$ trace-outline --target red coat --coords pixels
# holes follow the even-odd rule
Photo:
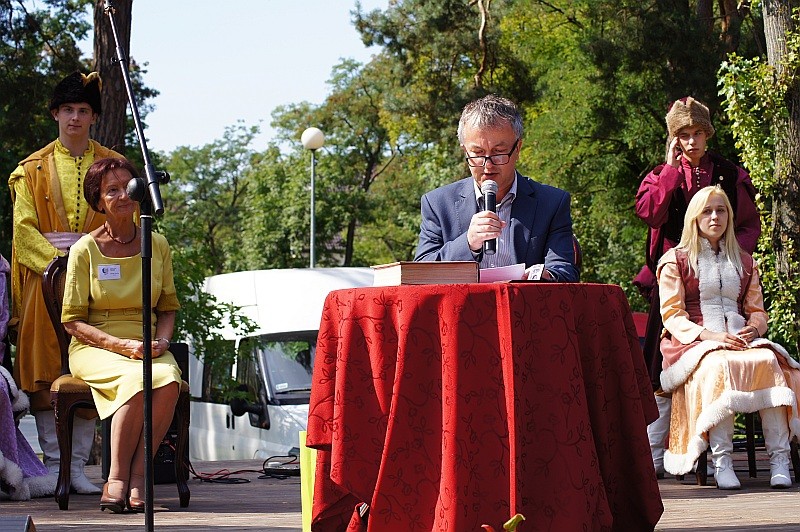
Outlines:
[[[679,240],[680,232],[671,231],[672,235],[667,235],[666,225],[670,223],[681,226],[685,209],[676,209],[676,199],[686,205],[701,188],[718,183],[725,188],[735,191],[734,220],[737,239],[741,247],[750,254],[754,252],[761,230],[761,222],[755,202],[755,189],[746,171],[715,154],[706,153],[695,170],[686,159],[681,158],[681,166],[676,168],[666,164],[659,165],[644,178],[637,193],[635,207],[636,213],[649,227],[649,243],[647,264],[635,278],[634,283],[649,300],[649,290],[655,285],[654,266],[663,253],[675,246]],[[736,180],[735,187],[725,185],[725,169],[730,169]],[[727,195],[733,204],[734,199]]]

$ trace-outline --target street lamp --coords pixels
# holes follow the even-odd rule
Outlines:
[[[316,150],[322,147],[324,143],[324,135],[322,131],[315,127],[309,127],[301,134],[301,141],[304,148],[311,151],[311,194],[310,217],[310,267],[315,268],[315,167],[316,163],[315,154]]]

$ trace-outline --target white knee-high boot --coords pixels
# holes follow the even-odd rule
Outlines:
[[[49,469],[49,474],[54,480],[57,479],[60,463],[60,454],[55,425],[54,410],[32,411],[36,424],[38,437],[38,441],[43,453],[43,463]]]
[[[770,459],[771,487],[776,488],[786,488],[792,485],[789,469],[790,437],[785,409],[785,407],[773,407],[759,411],[765,440],[766,449]]]
[[[659,418],[648,426],[647,430],[653,463],[657,476],[661,477],[665,474],[664,463],[665,441],[669,432],[671,411],[671,397],[666,397],[659,395],[655,395],[655,398],[659,413]]]
[[[73,422],[73,431],[72,452],[70,472],[71,478],[71,486],[78,494],[100,494],[102,489],[91,483],[85,475],[84,468],[88,460],[94,440],[96,421],[96,417],[88,420],[76,415]]]
[[[733,448],[732,440],[734,429],[734,420],[733,415],[729,415],[715,426],[710,429],[708,434],[710,447],[715,468],[715,478],[718,489],[729,490],[740,489],[741,485],[733,469],[733,463],[731,455]]]

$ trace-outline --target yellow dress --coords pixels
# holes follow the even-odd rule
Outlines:
[[[91,236],[86,235],[73,245],[70,251],[66,278],[62,322],[81,320],[113,336],[129,339],[142,339],[142,310],[141,299],[142,283],[140,254],[122,258],[104,256]],[[69,348],[70,372],[90,385],[99,417],[104,420],[136,394],[143,390],[142,375],[142,361],[99,348],[89,346],[73,338]],[[179,306],[174,285],[170,248],[164,236],[154,233],[152,237],[152,261],[151,304],[153,309],[164,311],[178,310]],[[159,357],[153,358],[152,371],[153,388],[159,388],[174,382],[181,383],[180,372],[172,353],[166,352]],[[156,314],[151,314],[151,336],[155,335]]]

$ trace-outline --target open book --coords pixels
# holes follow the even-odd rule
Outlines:
[[[404,284],[422,285],[427,284],[445,284],[474,283],[478,282],[478,263],[474,261],[437,261],[425,262],[401,261],[387,264],[372,266],[374,273],[374,286],[392,286]]]

